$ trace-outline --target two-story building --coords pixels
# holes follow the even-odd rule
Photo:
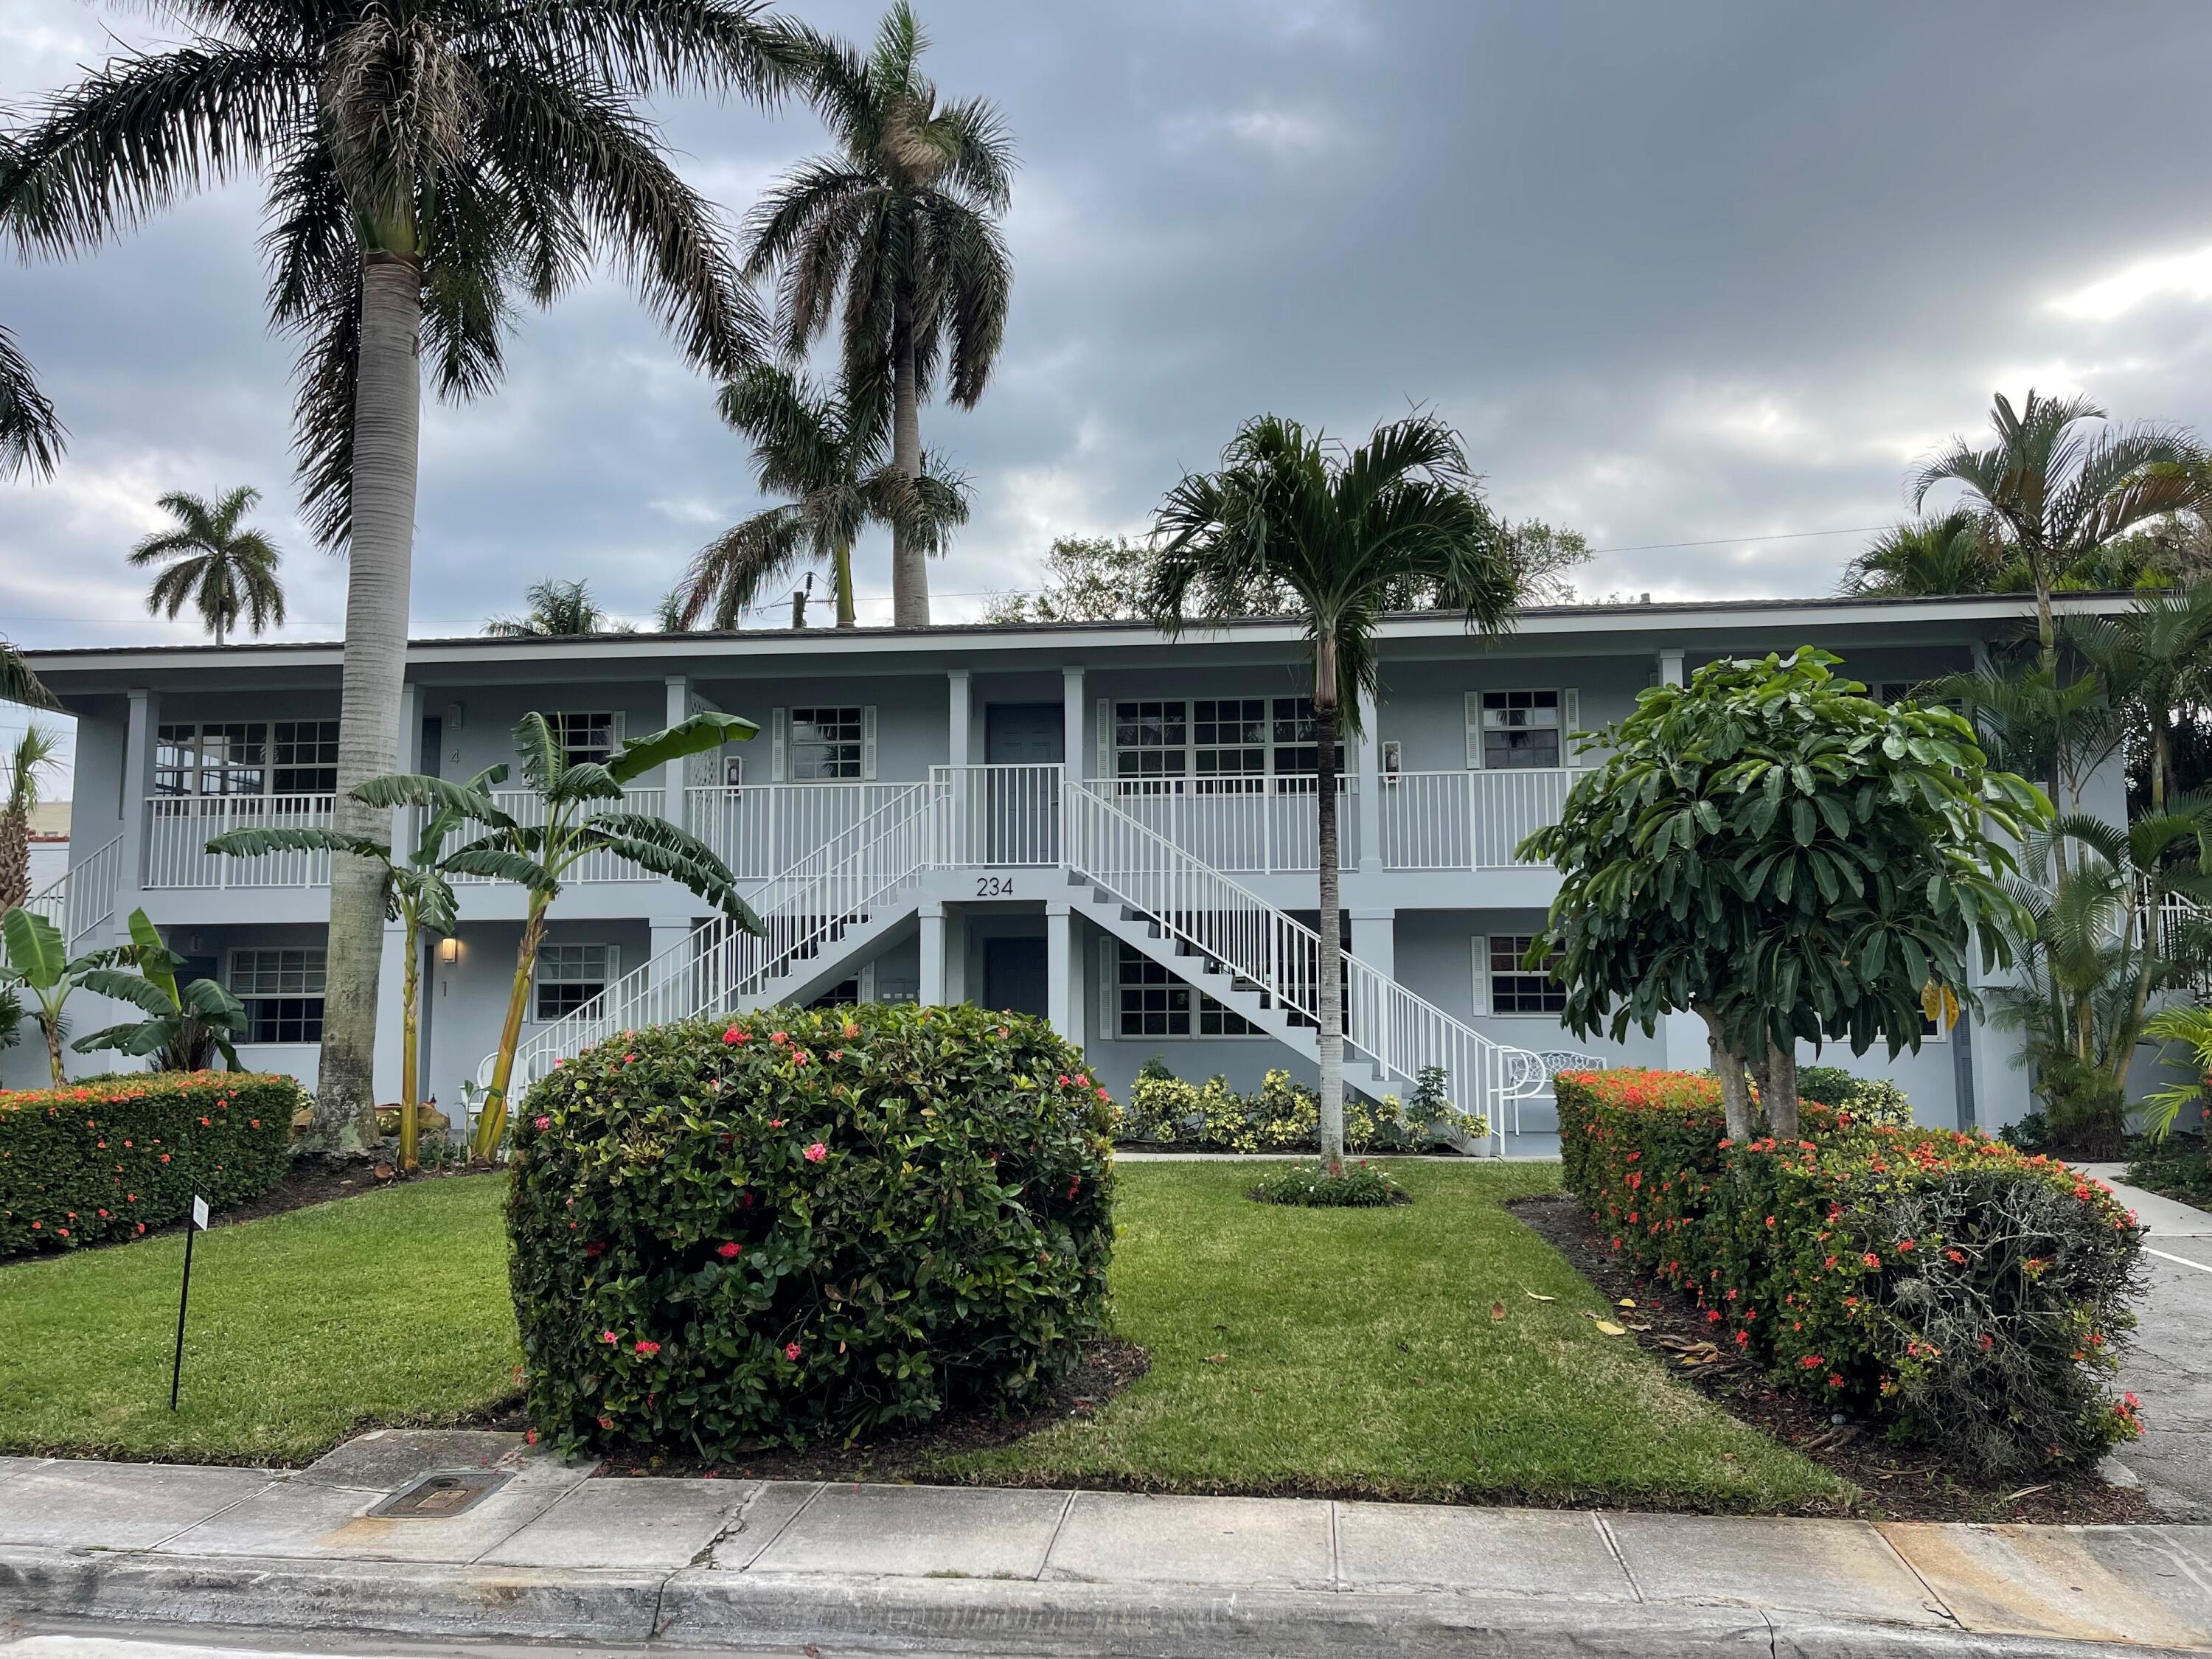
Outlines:
[[[702,836],[730,865],[770,926],[768,942],[734,938],[676,884],[616,865],[580,866],[557,900],[529,999],[526,1071],[609,1030],[697,1011],[823,999],[978,1002],[1048,1016],[1118,1091],[1147,1058],[1250,1087],[1273,1066],[1311,1073],[1316,840],[1308,653],[1295,623],[1262,618],[1170,641],[1138,623],[422,640],[409,648],[401,749],[407,763],[457,780],[512,757],[511,727],[527,709],[544,711],[579,758],[706,708],[756,720],[757,739],[663,769],[632,799]],[[1703,1028],[1686,1017],[1613,1042],[1561,1030],[1562,989],[1521,963],[1558,885],[1555,872],[1516,856],[1521,838],[1556,814],[1582,763],[1570,734],[1621,718],[1640,692],[1713,659],[1818,644],[1887,696],[1977,660],[2021,629],[2027,601],[2007,597],[1586,605],[1532,610],[1496,638],[1439,614],[1401,616],[1383,625],[1382,691],[1343,757],[1341,884],[1348,924],[1351,1081],[1403,1092],[1421,1065],[1444,1064],[1455,1097],[1530,1136],[1553,1126],[1522,1055],[1560,1049],[1650,1065],[1705,1065]],[[210,836],[248,824],[328,823],[335,789],[340,652],[333,642],[40,651],[31,660],[79,722],[70,872],[43,901],[79,947],[109,939],[141,905],[197,971],[223,981],[249,1010],[248,1060],[313,1081],[325,978],[326,860],[313,855],[233,860],[205,852]],[[426,942],[421,1087],[449,1109],[493,1048],[513,974],[523,896],[509,885],[465,882],[459,931]],[[2000,1126],[2027,1106],[2012,1036],[1972,1021],[1892,1061],[1879,1053],[1841,1062],[1902,1082],[1924,1121]],[[379,1093],[398,1093],[399,933],[386,950]]]

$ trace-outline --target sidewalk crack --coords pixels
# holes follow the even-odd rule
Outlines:
[[[1613,1560],[1622,1571],[1637,1601],[1642,1603],[1649,1601],[1632,1569],[1627,1562],[1617,1538],[1602,1512],[1593,1510],[1591,1518]]]
[[[1926,1605],[1947,1620],[1956,1629],[1966,1630],[1963,1622],[1911,1560],[1878,1525],[1869,1522],[1869,1528],[1922,1588],[1926,1598]]]
[[[1071,1490],[1067,1494],[1056,1519],[1035,1577],[1036,1581],[1042,1582],[1045,1572],[1050,1569],[1052,1556],[1079,1493]]]

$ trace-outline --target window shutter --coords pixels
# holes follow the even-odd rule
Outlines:
[[[1473,1013],[1479,1018],[1491,1013],[1489,942],[1487,936],[1478,935],[1473,938]]]
[[[1098,1033],[1101,1037],[1110,1038],[1119,1036],[1118,1011],[1118,946],[1115,939],[1109,936],[1101,938],[1098,944],[1099,974],[1098,978]]]
[[[862,711],[862,750],[861,775],[864,781],[874,781],[877,776],[877,710],[875,706],[866,706]]]
[[[605,958],[607,982],[610,986],[622,977],[621,947],[616,944],[609,944],[606,947]]]
[[[1113,761],[1114,726],[1111,699],[1101,697],[1097,700],[1096,750],[1097,753],[1097,778],[1103,786],[1110,786],[1114,775]]]
[[[1465,693],[1464,720],[1467,769],[1479,769],[1481,764],[1480,693],[1474,691]]]
[[[1567,741],[1569,736],[1580,726],[1578,689],[1566,688],[1561,691],[1562,748],[1563,762],[1569,750]]]
[[[787,781],[787,745],[788,722],[787,709],[780,707],[773,709],[771,718],[771,781],[779,784]]]

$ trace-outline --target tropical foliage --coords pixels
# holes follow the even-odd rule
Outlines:
[[[592,599],[587,580],[542,579],[526,589],[526,611],[520,615],[495,617],[485,623],[483,634],[496,637],[563,638],[634,631],[629,624],[617,621]]]
[[[1573,787],[1559,822],[1529,836],[1521,855],[1554,863],[1563,874],[1547,928],[1530,948],[1532,968],[1557,952],[1570,1030],[1620,1036],[1632,1024],[1650,1033],[1667,1012],[1692,1012],[1705,1024],[1732,1137],[1747,1139],[1755,1121],[1747,1070],[1774,1134],[1794,1136],[1798,1114],[1796,1044],[1839,1040],[1857,1054],[1882,1041],[1892,1053],[1919,1046],[1924,1018],[1949,1022],[1966,1000],[1977,944],[1984,969],[2008,967],[2032,923],[2004,878],[2016,868],[2012,847],[2050,821],[2046,799],[2021,777],[1990,768],[1966,719],[1942,707],[1879,703],[1832,670],[1837,658],[1809,647],[1756,661],[1723,659],[1698,667],[1687,684],[1645,690],[1630,718],[1583,741],[1607,758]]]
[[[30,899],[29,854],[30,816],[40,802],[46,781],[60,769],[61,735],[56,729],[34,721],[29,723],[4,757],[5,801],[0,807],[0,910],[24,904]]]
[[[64,1011],[69,999],[88,973],[114,965],[122,953],[118,947],[106,947],[71,959],[58,929],[46,917],[17,906],[0,916],[0,945],[4,945],[5,962],[0,968],[0,980],[16,998],[19,1009],[25,996],[33,1004],[30,1012],[45,1041],[53,1088],[63,1088],[67,1081],[64,1059]]]
[[[234,1043],[246,1034],[246,1016],[242,1004],[225,988],[206,977],[180,983],[177,976],[185,959],[168,950],[143,908],[127,919],[132,945],[117,954],[115,965],[94,965],[78,975],[82,988],[139,1008],[144,1018],[106,1027],[72,1043],[75,1052],[112,1052],[153,1060],[155,1070],[194,1071],[204,1069],[210,1051],[219,1053],[231,1072],[242,1069]]]
[[[686,630],[710,614],[715,629],[733,629],[773,584],[806,563],[829,567],[837,627],[851,628],[857,623],[851,553],[866,527],[883,525],[930,555],[943,551],[952,527],[967,520],[965,479],[925,451],[918,475],[895,465],[890,452],[890,408],[879,400],[855,399],[847,391],[828,392],[781,368],[762,366],[725,385],[717,404],[724,422],[752,440],[757,485],[763,495],[787,496],[724,532],[698,554],[672,597],[671,626]]]
[[[241,485],[212,501],[181,490],[163,494],[158,503],[173,521],[170,528],[145,536],[133,549],[129,562],[136,567],[162,566],[146,599],[149,612],[174,619],[189,601],[219,647],[243,617],[254,635],[285,620],[285,600],[276,574],[282,555],[263,532],[241,526],[244,516],[259,500],[258,490]]]
[[[27,470],[33,477],[51,477],[63,451],[66,434],[50,398],[39,387],[32,367],[7,327],[0,325],[0,480],[14,479]],[[14,170],[17,164],[17,145],[11,133],[0,130],[0,228],[5,226],[15,196]]]
[[[1238,614],[1255,584],[1281,583],[1311,645],[1318,821],[1320,934],[1316,1002],[1320,1054],[1319,1138],[1322,1166],[1334,1170],[1344,1158],[1342,959],[1339,856],[1338,750],[1342,736],[1362,731],[1362,707],[1379,685],[1376,634],[1395,592],[1432,589],[1440,605],[1464,613],[1470,628],[1502,630],[1514,611],[1514,575],[1455,431],[1425,412],[1377,427],[1364,445],[1348,451],[1295,422],[1267,415],[1248,422],[1224,450],[1218,472],[1185,476],[1155,514],[1156,558],[1144,591],[1144,612],[1170,637],[1194,623]]]
[[[838,331],[841,394],[852,430],[869,434],[888,416],[891,469],[916,484],[927,473],[918,412],[941,380],[953,404],[973,408],[983,392],[1004,336],[1012,265],[997,224],[1010,202],[1013,147],[996,107],[981,99],[943,102],[919,65],[926,40],[906,0],[897,0],[866,54],[827,39],[810,37],[809,70],[812,97],[837,144],[836,153],[805,162],[765,196],[750,219],[746,276],[777,284],[784,348],[798,356],[835,324]],[[891,520],[894,624],[912,628],[929,624],[927,514],[902,511]]]

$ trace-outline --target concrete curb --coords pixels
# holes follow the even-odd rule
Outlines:
[[[0,1613],[28,1618],[450,1638],[555,1640],[688,1650],[783,1648],[830,1642],[847,1650],[901,1653],[921,1650],[1036,1656],[1177,1656],[1179,1659],[1337,1659],[1349,1652],[1428,1659],[1434,1655],[1639,1659],[1725,1651],[1841,1659],[2148,1659],[2181,1650],[1921,1629],[1709,1604],[1604,1605],[1452,1594],[1334,1593],[952,1578],[849,1578],[687,1568],[673,1574],[266,1559],[185,1559],[140,1553],[0,1548]]]

